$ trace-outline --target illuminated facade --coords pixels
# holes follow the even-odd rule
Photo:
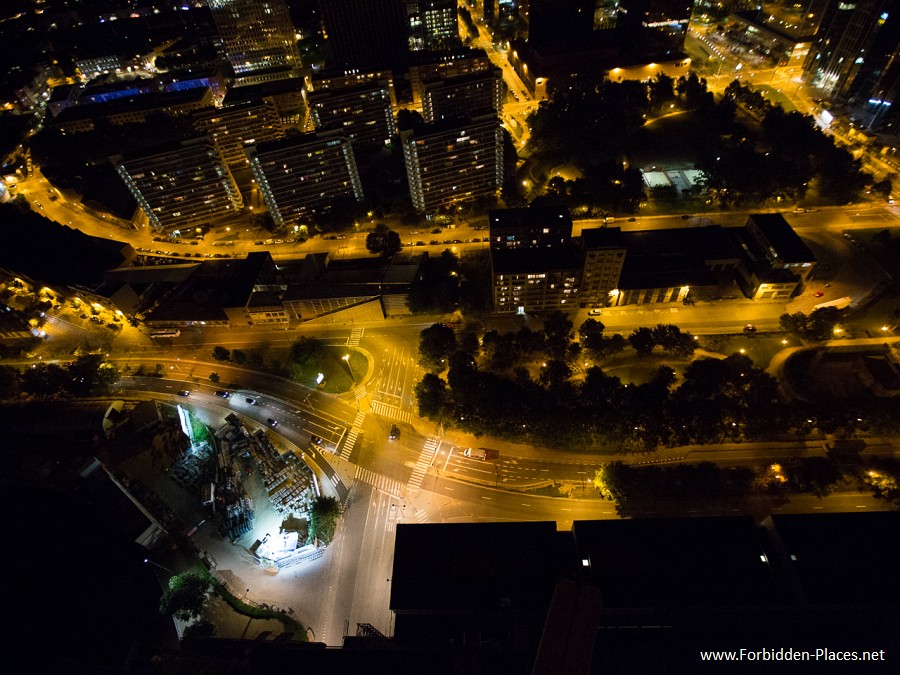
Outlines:
[[[427,123],[438,122],[462,115],[471,115],[487,111],[501,111],[503,93],[502,72],[496,68],[492,69],[461,76],[424,83],[422,103],[423,117]]]
[[[459,31],[456,0],[420,0],[418,16],[421,23],[422,42],[424,50],[431,51],[440,51],[460,46]]]
[[[168,231],[192,229],[231,217],[242,208],[242,199],[233,177],[214,146],[204,138],[185,142],[174,148],[133,158],[115,157],[111,158],[119,174],[154,228]]]
[[[296,44],[295,32],[284,0],[208,0],[208,5],[221,35],[227,57],[236,76],[238,85],[251,84],[293,76],[302,67]]]
[[[406,130],[400,134],[412,202],[416,211],[432,214],[439,209],[478,198],[496,195],[503,182],[503,135],[496,115],[492,114],[469,119],[465,118],[427,126],[418,131]]]
[[[236,105],[199,111],[194,116],[194,126],[198,131],[206,133],[218,150],[223,160],[231,171],[245,170],[249,168],[249,161],[244,150],[251,145],[279,139],[284,133],[279,115],[272,104],[263,102],[250,102]]]
[[[363,201],[363,192],[351,143],[346,137],[335,133],[313,134],[300,135],[258,145],[248,150],[251,168],[273,220],[279,228],[294,228],[307,223],[314,216],[330,211],[335,203],[343,201]]]
[[[352,87],[316,90],[308,94],[307,99],[311,115],[317,130],[341,130],[345,136],[351,140],[355,153],[366,152],[381,149],[388,145],[396,132],[391,105],[391,95],[386,85],[375,82]]]

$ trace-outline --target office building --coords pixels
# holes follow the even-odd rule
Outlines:
[[[389,145],[396,132],[391,104],[390,92],[386,86],[376,81],[345,88],[323,88],[308,93],[307,100],[311,117],[317,130],[340,130],[353,143],[354,154],[368,153],[382,149]]]
[[[338,69],[368,69],[381,66],[392,67],[404,65],[408,59],[408,18],[406,0],[330,0],[321,3],[322,18],[325,29],[328,67]]]
[[[208,0],[208,5],[219,31],[227,57],[235,74],[237,85],[252,84],[294,76],[302,65],[296,45],[295,31],[284,0]]]
[[[410,32],[410,50],[441,51],[461,46],[457,13],[457,5],[456,0],[408,0]]]
[[[242,208],[242,198],[231,173],[214,146],[204,138],[183,142],[175,147],[134,157],[118,156],[111,158],[120,176],[137,201],[153,228],[171,233],[192,230],[233,216]]]
[[[295,230],[308,223],[316,216],[330,211],[336,203],[351,201],[362,202],[363,194],[352,146],[349,139],[337,133],[310,133],[256,145],[248,150],[251,168],[264,200],[275,223],[279,228]]]
[[[811,53],[805,66],[812,73],[812,83],[835,99],[849,102],[868,115],[859,115],[868,128],[886,128],[896,132],[897,100],[900,88],[900,4],[895,0],[861,0],[855,3],[833,2],[826,9]]]
[[[217,148],[222,159],[233,173],[249,171],[249,161],[244,149],[254,144],[272,141],[282,137],[283,130],[280,118],[272,103],[257,101],[199,111],[194,116],[194,127],[198,132],[206,133],[213,145]]]
[[[431,214],[441,209],[479,198],[496,196],[503,182],[503,136],[496,115],[491,114],[470,119],[463,118],[426,126],[419,130],[406,130],[400,134],[412,202],[417,212]]]
[[[424,118],[427,123],[439,122],[463,115],[469,116],[489,111],[501,111],[503,91],[502,72],[495,67],[488,70],[423,83],[422,109]]]

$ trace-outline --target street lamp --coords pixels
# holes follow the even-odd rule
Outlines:
[[[353,383],[355,384],[355,376],[353,372],[352,367],[350,363],[350,354],[346,354],[341,358],[347,363],[349,372],[350,372]]]
[[[172,571],[172,570],[153,561],[146,557],[143,562],[147,564],[153,565],[165,571],[174,576],[176,573]]]

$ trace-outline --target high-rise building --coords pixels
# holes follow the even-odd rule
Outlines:
[[[296,228],[318,215],[329,212],[338,202],[363,201],[363,193],[351,142],[339,133],[303,134],[257,145],[248,149],[251,168],[273,220],[279,228]]]
[[[455,77],[431,81],[423,84],[422,106],[424,119],[428,123],[438,122],[463,115],[474,115],[490,111],[497,112],[501,110],[503,91],[502,72],[496,68]]]
[[[230,172],[214,146],[202,138],[184,142],[177,146],[131,157],[118,156],[111,158],[119,174],[154,228],[171,232],[175,230],[185,231],[231,217],[242,207],[241,195]]]
[[[413,55],[413,64],[409,70],[409,76],[414,105],[418,105],[422,100],[424,83],[444,78],[456,77],[476,72],[481,72],[491,69],[492,65],[487,55],[483,50],[477,49],[460,48],[437,53],[419,52]]]
[[[359,68],[363,69],[383,66],[392,67],[405,64],[409,53],[408,38],[409,28],[406,0],[328,0],[321,3],[328,55],[329,67],[346,69]]]
[[[428,51],[440,51],[460,46],[459,29],[457,14],[457,0],[419,0],[419,16],[421,21],[423,38],[423,48]]]
[[[302,65],[296,43],[295,31],[284,0],[208,0],[208,5],[218,28],[227,57],[236,76],[236,85],[251,84],[294,76]]]
[[[896,118],[896,100],[900,75],[900,8],[898,0],[859,0],[855,2],[840,2],[833,0],[826,10],[814,47],[805,66],[813,75],[813,84],[837,99],[850,100],[868,109],[871,117],[867,125],[875,127]]]
[[[545,248],[567,244],[571,242],[573,225],[569,210],[565,207],[549,206],[491,210],[488,217],[491,250],[506,249]]]
[[[582,280],[582,302],[592,307],[603,307],[609,304],[611,295],[618,287],[627,251],[627,246],[623,238],[620,228],[604,228],[588,228],[582,231],[581,241],[584,254],[584,268]]]
[[[310,113],[317,130],[326,130],[339,129],[353,142],[354,154],[365,153],[384,148],[391,140],[396,133],[389,90],[385,84],[371,82],[351,87],[323,89],[310,92],[307,97]]]
[[[585,44],[590,40],[593,30],[595,0],[531,0],[528,10],[528,39],[530,44],[540,52],[568,51]]]
[[[635,56],[667,60],[682,51],[693,6],[693,0],[619,0],[618,7],[619,12],[615,29],[619,36],[620,43]]]
[[[416,211],[431,214],[442,208],[478,198],[496,195],[503,182],[503,134],[495,113],[470,119],[462,118],[426,126],[417,130],[406,130],[400,134],[412,202]]]
[[[275,140],[282,137],[283,129],[280,118],[274,106],[270,103],[258,101],[217,108],[205,109],[194,114],[194,128],[198,131],[205,133],[218,150],[223,161],[234,174],[247,173],[249,169],[249,161],[244,150],[250,145]]]

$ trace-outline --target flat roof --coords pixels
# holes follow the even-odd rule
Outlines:
[[[729,517],[577,521],[572,525],[578,559],[590,563],[582,569],[587,581],[602,591],[604,609],[765,606],[776,603],[778,595],[772,572],[764,557],[762,534],[752,517]]]
[[[871,512],[867,513],[819,513],[811,515],[773,515],[772,519],[806,602],[818,604],[885,604],[900,607],[900,539],[896,536],[900,529],[900,512]]]
[[[815,258],[810,250],[780,213],[763,213],[748,215],[748,225],[753,223],[776,251],[781,260],[788,263],[815,262]]]
[[[570,213],[566,207],[558,206],[545,206],[541,207],[518,208],[490,210],[488,215],[489,227],[492,233],[496,230],[511,228],[518,229],[522,228],[543,227],[550,225],[565,230],[571,235],[572,221]]]
[[[552,521],[537,522],[397,524],[389,608],[396,612],[482,612],[487,611],[522,612],[545,611],[559,574],[556,524]]]

